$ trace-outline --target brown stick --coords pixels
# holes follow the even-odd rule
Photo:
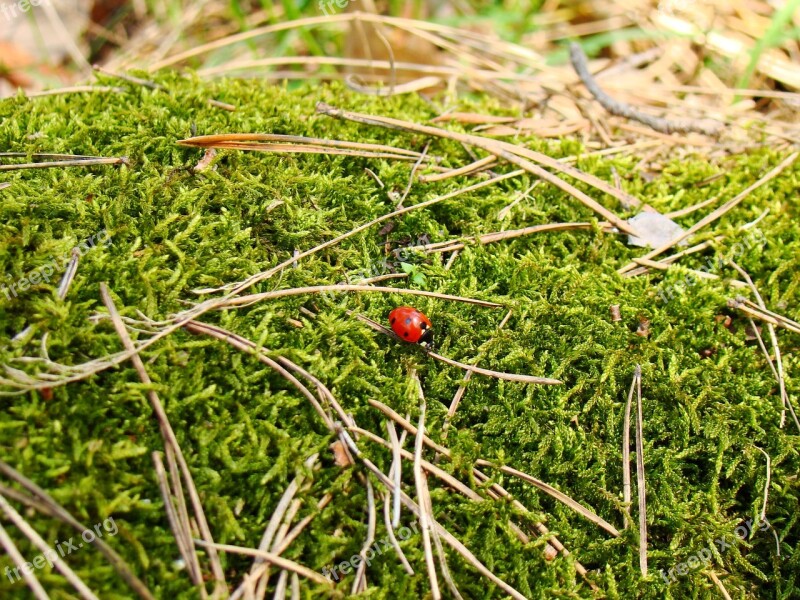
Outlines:
[[[580,45],[573,42],[570,46],[570,56],[572,64],[576,72],[590,93],[609,113],[643,123],[655,131],[667,134],[676,133],[697,132],[711,136],[718,135],[722,127],[721,123],[708,119],[699,120],[687,119],[670,120],[650,115],[642,112],[628,104],[616,100],[603,91],[589,71],[586,56]]]

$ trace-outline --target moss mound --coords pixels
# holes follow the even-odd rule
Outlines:
[[[681,286],[683,271],[624,279],[615,270],[642,253],[617,236],[593,230],[542,233],[487,245],[467,245],[448,268],[446,255],[411,253],[400,266],[385,248],[546,223],[594,220],[594,214],[556,188],[542,185],[500,224],[496,213],[533,182],[521,176],[397,218],[390,231],[373,228],[311,257],[255,287],[259,291],[325,284],[406,268],[413,277],[385,284],[493,300],[514,310],[504,329],[496,329],[506,311],[419,297],[412,302],[434,321],[441,354],[490,369],[560,378],[564,386],[542,387],[473,376],[446,439],[455,459],[441,466],[471,484],[471,464],[479,457],[513,466],[553,485],[622,529],[623,523],[621,445],[624,407],[635,364],[642,365],[650,578],[639,577],[636,514],[617,540],[526,483],[496,476],[532,513],[521,517],[508,502],[469,502],[431,478],[435,517],[493,571],[528,597],[709,598],[719,595],[707,573],[715,571],[733,597],[797,597],[800,439],[790,418],[781,430],[777,384],[757,344],[746,336],[747,320],[727,310],[729,268],[716,270],[724,279]],[[422,122],[436,115],[435,109],[415,97],[380,99],[355,96],[338,86],[288,89],[253,81],[200,82],[176,77],[160,80],[168,92],[132,88],[123,95],[84,94],[0,102],[0,147],[14,152],[128,156],[129,165],[16,171],[2,177],[14,185],[0,192],[0,266],[6,278],[0,297],[0,362],[39,354],[42,334],[51,360],[76,365],[123,348],[109,321],[88,319],[103,310],[98,284],[107,282],[125,316],[160,319],[184,309],[196,290],[243,279],[394,209],[391,192],[404,192],[412,165],[374,159],[220,151],[211,170],[193,171],[203,152],[174,143],[196,133],[270,132],[380,143],[422,151],[427,139],[314,115],[315,102]],[[256,547],[283,491],[312,453],[319,452],[321,468],[313,472],[296,520],[314,512],[317,501],[329,492],[334,498],[284,554],[318,572],[358,553],[366,534],[366,493],[353,468],[336,467],[328,447],[334,440],[305,398],[271,369],[225,344],[179,331],[144,353],[144,360],[192,470],[216,542]],[[44,488],[81,521],[91,525],[112,517],[119,532],[105,537],[158,597],[195,598],[167,521],[150,455],[164,446],[143,386],[128,362],[54,391],[0,398],[0,447],[3,459]],[[463,373],[376,333],[348,314],[351,310],[383,322],[391,307],[411,301],[400,294],[344,293],[327,296],[293,296],[204,317],[302,365],[326,384],[361,426],[383,436],[384,420],[367,402],[371,397],[417,419],[419,402],[407,373],[417,368],[428,402],[428,427],[436,440]],[[797,319],[799,238],[797,193],[799,162],[711,227],[726,239],[681,265],[697,268],[711,259],[733,256],[753,277],[769,307]],[[635,157],[579,158],[577,167],[610,181],[614,167],[627,190],[665,213],[714,197],[731,198],[784,158],[765,149],[713,163],[692,155],[670,163],[653,179],[642,177]],[[430,592],[418,532],[401,543],[417,574],[408,577],[391,551],[376,558],[368,572],[370,598],[421,598]],[[67,561],[101,598],[129,598],[132,593],[94,547],[71,552]],[[506,526],[511,515],[524,526],[542,519],[573,554],[546,561],[541,537],[523,546]],[[458,556],[448,553],[449,566],[464,598],[504,597]],[[779,331],[790,397],[798,399],[798,336]],[[779,539],[755,526],[743,540],[735,528],[760,516],[767,473],[762,448],[773,459],[767,517]],[[64,301],[56,295],[60,272],[73,247],[102,233],[82,254],[75,279]],[[77,534],[53,519],[26,512],[31,525],[51,544]],[[463,178],[412,186],[406,205],[464,187]],[[470,160],[461,145],[434,139],[428,151],[456,167]],[[518,140],[557,158],[582,151],[575,141]],[[36,574],[55,598],[73,594],[62,576],[45,567]],[[222,553],[228,581],[238,584],[252,559]],[[365,441],[360,446],[379,467],[388,472],[391,454]],[[25,584],[2,576],[0,596],[27,598]],[[4,525],[29,561],[38,552],[15,527]],[[59,268],[49,281],[32,282],[30,275],[55,262]],[[502,112],[501,106],[479,99],[458,109]],[[737,230],[769,208],[754,237]],[[597,592],[575,572],[574,558],[590,569]],[[306,597],[328,597],[325,588],[303,581]],[[209,97],[235,105],[236,113],[208,105]],[[623,320],[613,323],[608,308],[618,303]],[[649,321],[649,337],[635,333],[644,319]],[[352,574],[337,586],[349,593]],[[697,214],[677,219],[688,228]],[[0,572],[14,564],[3,555]],[[386,536],[380,518],[376,540]]]

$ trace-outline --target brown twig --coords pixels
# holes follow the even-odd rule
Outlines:
[[[698,132],[705,135],[714,136],[718,135],[722,127],[721,123],[708,119],[699,120],[691,119],[683,119],[669,120],[644,113],[627,104],[614,99],[602,90],[589,71],[586,55],[580,45],[573,42],[570,46],[570,59],[576,72],[587,89],[598,102],[611,114],[640,122],[656,131],[667,134],[676,133]]]

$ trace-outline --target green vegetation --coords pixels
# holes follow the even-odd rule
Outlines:
[[[446,441],[456,460],[441,465],[466,482],[477,457],[503,462],[545,481],[623,527],[621,452],[623,410],[635,363],[642,364],[650,578],[639,578],[636,514],[618,540],[525,483],[498,478],[532,512],[526,518],[502,502],[470,503],[430,478],[435,516],[495,573],[530,598],[594,596],[569,559],[544,560],[542,538],[522,546],[505,525],[511,514],[525,527],[540,518],[590,571],[602,595],[611,598],[716,598],[719,593],[703,571],[692,571],[668,586],[658,574],[711,547],[713,567],[733,597],[796,598],[799,568],[800,438],[791,420],[780,430],[777,385],[757,345],[745,337],[746,320],[735,314],[729,328],[720,319],[733,292],[722,282],[699,283],[665,304],[656,289],[682,279],[682,272],[623,279],[614,271],[640,252],[599,228],[589,231],[553,232],[464,249],[447,270],[439,254],[406,257],[412,279],[386,283],[501,302],[514,312],[501,333],[496,328],[506,311],[423,298],[413,302],[434,321],[440,353],[469,363],[481,352],[485,368],[561,378],[565,385],[545,388],[473,376]],[[382,143],[421,151],[428,139],[314,115],[315,101],[422,122],[436,115],[433,108],[415,97],[384,99],[356,96],[337,85],[288,91],[255,81],[198,82],[175,75],[159,79],[171,93],[132,88],[126,95],[85,94],[0,102],[0,147],[12,151],[127,156],[131,165],[16,171],[2,177],[14,185],[0,192],[0,266],[9,284],[54,259],[60,263],[80,241],[106,229],[113,243],[84,253],[67,300],[57,299],[58,277],[9,298],[0,292],[1,362],[39,354],[43,332],[51,360],[75,365],[122,349],[109,320],[89,321],[103,311],[98,284],[107,282],[124,316],[163,319],[197,297],[190,291],[240,280],[394,209],[387,192],[405,190],[412,165],[350,157],[220,152],[211,170],[193,172],[203,153],[174,143],[196,133],[268,132]],[[366,535],[366,494],[353,469],[336,467],[328,447],[333,440],[307,401],[265,365],[219,341],[178,332],[143,353],[146,365],[193,472],[216,542],[256,547],[281,494],[310,454],[319,452],[321,466],[302,498],[301,519],[326,492],[334,498],[285,554],[318,572],[357,553]],[[0,398],[0,455],[44,488],[80,520],[91,525],[113,516],[120,533],[107,539],[158,597],[197,598],[184,571],[173,568],[178,551],[167,521],[150,454],[164,447],[143,387],[129,362],[81,382],[54,388],[50,401],[35,393]],[[203,317],[263,345],[272,355],[289,357],[323,381],[362,427],[382,435],[386,426],[367,400],[375,398],[416,419],[418,403],[408,369],[418,368],[428,403],[429,431],[440,440],[443,418],[464,374],[369,329],[347,313],[352,310],[380,321],[408,296],[350,292],[332,297],[294,296]],[[501,229],[496,213],[533,182],[522,176],[400,217],[386,236],[378,226],[311,257],[256,286],[259,291],[339,282],[384,260],[386,237],[395,248],[426,233],[432,242]],[[713,256],[729,254],[739,238],[738,227],[771,209],[758,225],[768,242],[747,248],[736,261],[751,274],[769,307],[797,319],[800,234],[797,194],[800,163],[751,195],[706,233],[728,235],[716,250],[680,264],[696,268]],[[666,213],[717,195],[722,202],[740,192],[784,157],[766,149],[713,162],[698,156],[673,161],[650,182],[636,170],[637,157],[582,158],[577,166],[610,182],[615,168],[626,190]],[[379,557],[367,571],[371,598],[423,598],[429,591],[419,534],[402,543],[417,574],[409,578],[391,552]],[[593,214],[559,190],[542,184],[501,226],[511,229],[542,223],[593,220]],[[132,595],[94,548],[70,554],[69,563],[104,600]],[[760,447],[772,457],[768,518],[780,539],[780,558],[771,532],[759,532],[721,552],[714,542],[760,514],[767,471]],[[504,597],[459,557],[448,553],[450,568],[465,599]],[[789,393],[796,403],[800,393],[798,337],[780,330]],[[53,520],[30,513],[26,517],[50,544],[76,534]],[[406,206],[464,186],[461,180],[412,186]],[[471,160],[459,144],[434,139],[429,152],[455,167]],[[578,143],[518,140],[556,157],[581,152]],[[55,598],[73,597],[62,577],[45,569],[36,573]],[[228,581],[238,584],[251,560],[223,554]],[[28,598],[24,584],[1,577],[0,597]],[[386,472],[390,454],[362,440],[361,448]],[[10,525],[6,528],[28,558],[39,553]],[[494,100],[460,106],[460,110],[503,112]],[[233,113],[210,107],[208,97],[237,105]],[[308,597],[327,597],[326,591],[303,582]],[[650,337],[635,335],[642,318],[650,321]],[[611,304],[621,305],[622,322],[611,322]],[[28,325],[34,326],[23,341],[9,341]],[[372,169],[387,186],[382,190],[364,168]],[[375,539],[386,536],[380,519]],[[687,227],[697,214],[678,219]],[[12,562],[2,555],[0,573]],[[339,588],[348,593],[352,575]],[[611,199],[599,199],[621,214]]]

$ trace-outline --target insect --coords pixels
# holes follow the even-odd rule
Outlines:
[[[433,332],[431,320],[417,309],[407,306],[401,306],[391,311],[389,315],[389,320],[393,331],[404,340],[413,343],[418,343],[433,346]]]

